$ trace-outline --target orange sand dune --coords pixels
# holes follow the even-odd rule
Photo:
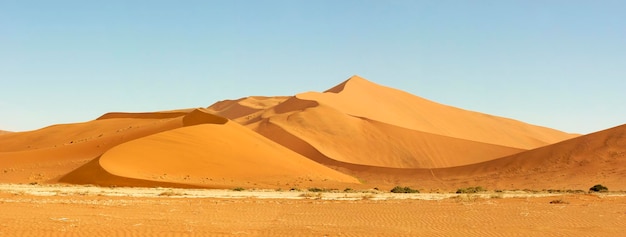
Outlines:
[[[454,189],[459,187],[480,185],[489,188],[511,189],[521,188],[585,189],[600,182],[614,189],[626,189],[622,179],[626,174],[626,125],[572,139],[574,135],[509,119],[469,111],[435,103],[402,91],[378,85],[356,76],[322,93],[309,92],[290,97],[252,97],[218,102],[206,109],[189,109],[144,113],[108,113],[95,120],[83,123],[56,125],[29,132],[7,133],[0,136],[0,182],[52,182],[128,186],[224,187],[383,187],[402,185],[433,189]]]
[[[213,187],[230,187],[234,186],[253,187],[292,187],[300,184],[309,186],[327,185],[337,183],[359,183],[356,179],[333,170],[306,158],[236,123],[217,119],[204,124],[176,129],[148,136],[119,145],[107,151],[99,160],[100,167],[107,172],[116,176],[132,179]],[[79,176],[82,180],[63,180],[72,183],[85,182],[84,176]],[[99,177],[94,177],[88,182],[99,184]],[[100,169],[92,165],[88,169]],[[205,114],[210,117],[215,115]]]
[[[472,186],[480,186],[492,189],[532,189],[536,190],[547,189],[576,189],[585,190],[596,184],[603,184],[613,190],[626,190],[626,183],[624,179],[626,175],[626,124],[618,127],[579,137],[551,145],[490,161],[459,167],[432,169],[404,169],[384,168],[325,161],[329,166],[359,178],[371,186],[390,187],[400,184],[429,189],[436,189],[453,190],[457,188]]]
[[[134,113],[124,112],[115,112],[107,113],[97,118],[97,120],[117,118],[126,118],[149,119],[157,119],[174,118],[186,115],[188,113],[194,109],[187,109],[185,110],[168,111],[156,112]]]
[[[0,137],[0,170],[3,174],[0,178],[0,182],[53,182],[73,170],[98,157],[107,150],[121,143],[152,134],[186,126],[197,124],[198,117],[203,117],[192,112],[186,115],[172,118],[157,116],[150,118],[145,113],[137,115],[127,113],[125,117],[102,119],[81,123],[56,125],[32,131],[6,134]]]
[[[247,124],[258,121],[259,116],[267,110],[277,105],[282,103],[291,97],[280,96],[276,97],[269,97],[254,96],[233,100],[226,100],[218,102],[209,107],[208,112],[225,117],[242,124]]]
[[[514,184],[519,187],[560,188],[585,189],[597,183],[602,183],[616,190],[626,190],[626,183],[624,179],[626,175],[626,124],[617,127],[586,135],[548,146],[487,162],[449,170],[442,170],[442,174],[451,177],[459,175],[461,177],[468,176],[477,181],[485,180],[485,183],[491,183],[495,186],[505,187]]]
[[[403,168],[435,168],[459,166],[491,160],[573,137],[574,135],[505,118],[497,117],[438,104],[404,92],[372,83],[355,75],[345,82],[322,93],[309,92],[287,98],[281,97],[259,107],[241,106],[240,101],[252,100],[247,98],[234,101],[222,102],[212,105],[208,109],[243,124],[269,138],[274,139],[280,137],[295,136],[299,140],[307,143],[322,156],[342,162],[373,166]],[[274,140],[305,156],[310,146],[291,147],[288,140]],[[275,131],[259,128],[264,123],[270,123],[281,128]],[[316,161],[320,158],[306,156]],[[275,132],[290,134],[281,135]]]
[[[12,132],[8,131],[0,130],[0,135],[11,133]]]
[[[295,97],[305,100],[310,100],[333,107],[340,111],[353,116],[366,118],[414,130],[474,141],[524,149],[530,149],[564,140],[577,136],[551,129],[532,125],[510,119],[465,110],[436,103],[399,90],[375,84],[358,76],[354,76],[343,83],[323,93],[312,92],[300,94]]]
[[[432,134],[416,131],[362,118],[358,118],[341,113],[330,107],[322,105],[293,114],[274,116],[265,121],[282,128],[282,130],[256,130],[267,137],[281,136],[275,133],[286,132],[301,139],[312,146],[325,156],[342,162],[374,166],[404,168],[429,168],[459,166],[493,159],[523,151],[522,149],[512,148]],[[295,151],[305,154],[303,150],[291,147]]]

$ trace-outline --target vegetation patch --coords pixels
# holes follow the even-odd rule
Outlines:
[[[477,186],[475,187],[459,188],[456,192],[457,194],[466,193],[475,193],[487,191],[487,190],[481,187],[481,186]]]
[[[322,193],[310,193],[306,192],[308,193],[303,193],[298,196],[305,198],[309,198],[318,199],[318,200],[322,198]]]
[[[172,190],[167,190],[169,191],[165,191],[159,194],[158,196],[179,196],[183,195],[183,194],[176,192],[175,192]]]
[[[569,189],[565,190],[556,189],[550,189],[546,190],[543,190],[549,193],[565,193],[578,194],[585,193],[585,191],[581,190],[573,190]]]
[[[607,192],[609,191],[607,187],[600,184],[596,184],[598,185],[595,185],[589,189],[589,192]]]
[[[562,199],[556,199],[551,201],[550,200],[550,204],[568,204],[570,203]]]
[[[236,191],[243,191],[246,189],[241,187],[237,187],[231,190]]]
[[[312,188],[309,188],[308,191],[313,192],[324,192],[327,190],[325,189],[314,187]]]
[[[390,190],[390,192],[395,193],[419,193],[419,190],[416,190],[409,187],[405,187],[397,186]]]

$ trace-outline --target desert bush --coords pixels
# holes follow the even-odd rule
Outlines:
[[[597,184],[595,185],[589,189],[589,192],[608,192],[608,188],[607,187],[600,184]]]
[[[412,189],[409,187],[405,187],[397,186],[390,190],[390,192],[395,193],[419,193],[419,190]]]
[[[168,190],[166,191],[165,191],[159,194],[158,196],[179,196],[183,194],[176,192],[172,190]]]
[[[241,187],[237,187],[232,190],[234,191],[244,191],[245,189]]]
[[[309,188],[308,191],[313,192],[323,192],[326,190],[324,189],[319,188],[315,187],[312,187],[314,188]]]
[[[307,198],[321,199],[322,197],[322,193],[310,193],[306,192],[308,193],[303,193],[299,195],[300,197]]]
[[[565,201],[562,199],[558,199],[550,201],[550,204],[569,204],[569,202]]]
[[[462,193],[474,193],[483,192],[487,190],[485,189],[480,186],[478,186],[474,187],[460,188],[455,192],[459,194]]]

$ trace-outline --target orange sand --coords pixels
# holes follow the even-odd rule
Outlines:
[[[189,109],[144,113],[108,113],[95,120],[83,123],[56,125],[33,131],[3,134],[0,138],[0,183],[53,183],[94,184],[106,186],[231,187],[286,188],[292,187],[375,188],[385,189],[398,185],[407,185],[429,190],[454,190],[459,187],[479,185],[491,189],[585,189],[597,183],[605,184],[612,190],[626,190],[626,184],[620,181],[626,176],[624,126],[580,137],[566,133],[509,119],[456,108],[440,104],[354,76],[323,93],[310,92],[288,97],[250,97],[219,102],[205,109]]]
[[[457,198],[434,201],[414,200],[390,200],[386,201],[364,200],[353,201],[266,199],[208,199],[159,197],[143,198],[90,196],[59,196],[41,197],[0,193],[0,207],[3,213],[0,217],[0,236],[235,236],[478,236],[622,236],[626,228],[626,199],[622,197],[599,197],[591,195],[577,195],[560,197],[487,199]],[[569,204],[549,204],[558,198]]]

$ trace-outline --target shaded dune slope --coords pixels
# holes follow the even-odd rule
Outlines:
[[[523,151],[519,149],[465,140],[411,130],[367,119],[354,117],[337,112],[332,108],[322,105],[288,115],[274,116],[265,121],[282,128],[282,130],[256,130],[266,137],[274,136],[281,132],[286,132],[299,138],[314,147],[325,156],[342,162],[383,167],[408,168],[430,168],[455,166],[469,164],[493,159]],[[289,146],[284,141],[280,141],[282,145]],[[294,147],[294,151],[303,152]]]

